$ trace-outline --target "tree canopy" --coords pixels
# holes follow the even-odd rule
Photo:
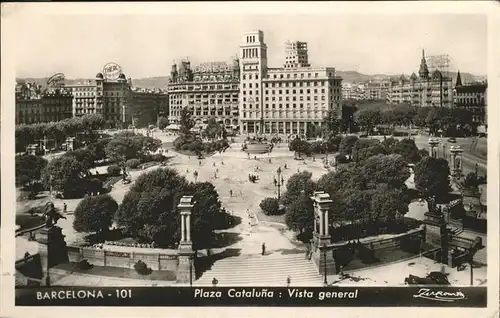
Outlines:
[[[214,116],[210,118],[209,118],[207,122],[207,125],[203,132],[204,136],[210,139],[214,139],[222,135],[223,130],[223,126],[219,123],[217,121],[215,117]]]
[[[191,110],[187,107],[184,107],[184,108],[180,110],[180,120],[179,118],[180,132],[181,134],[188,135],[192,132],[189,131],[195,126],[195,122],[192,118],[192,114]]]
[[[78,232],[92,232],[99,233],[107,231],[112,224],[113,218],[118,206],[117,202],[109,195],[105,194],[106,195],[91,196],[85,197],[77,206],[74,212],[73,228]]]
[[[426,197],[432,196],[441,197],[451,190],[449,177],[450,171],[447,160],[440,158],[426,157],[416,164],[414,171],[415,184],[418,190],[422,192]]]
[[[43,169],[47,166],[48,162],[43,158],[38,156],[23,154],[25,155],[16,155],[15,160],[15,168],[16,186],[25,186],[30,184],[34,182],[40,181]]]
[[[42,172],[42,177],[43,183],[46,189],[50,189],[50,185],[54,191],[59,191],[63,193],[65,197],[79,196],[84,192],[82,180],[86,176],[87,168],[73,156],[63,156],[51,160]]]
[[[192,215],[192,238],[195,249],[209,246],[212,241],[213,229],[220,225],[218,215],[220,208],[219,197],[213,185],[207,182],[203,183],[190,184],[184,177],[179,175],[174,169],[164,168],[147,172],[139,177],[126,195],[116,214],[116,220],[119,225],[124,226],[128,234],[145,242],[154,242],[163,247],[173,247],[180,239],[180,212],[177,207],[181,197],[185,195],[192,195],[194,204]]]
[[[125,136],[119,135],[110,140],[106,146],[105,149],[106,156],[113,162],[118,163],[123,163],[130,159],[141,159],[151,152],[158,150],[161,146],[161,140],[146,136],[133,134],[135,135]]]

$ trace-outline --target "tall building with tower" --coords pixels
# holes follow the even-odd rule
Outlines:
[[[245,34],[240,45],[240,100],[239,105],[240,133],[245,134],[263,133],[272,134],[305,135],[308,130],[315,126],[320,126],[329,109],[335,109],[340,113],[342,94],[341,90],[342,78],[337,76],[333,67],[310,67],[308,60],[307,43],[298,41],[286,43],[284,68],[268,68],[267,49],[262,31],[256,30]]]
[[[414,106],[429,107],[453,107],[453,82],[447,70],[448,66],[445,59],[440,56],[429,59],[435,61],[430,68],[428,65],[428,59],[426,58],[424,50],[422,50],[422,57],[418,73],[418,77],[414,72],[408,77],[402,75],[397,79],[392,79],[387,92],[387,102],[393,104],[406,103]]]

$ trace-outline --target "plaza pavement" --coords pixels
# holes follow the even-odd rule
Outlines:
[[[282,194],[286,189],[286,183],[290,176],[300,171],[308,171],[312,173],[313,179],[317,179],[327,171],[320,159],[313,161],[309,158],[304,161],[294,160],[292,152],[288,151],[286,144],[274,148],[271,154],[257,155],[257,161],[252,154],[249,160],[247,155],[241,151],[241,143],[234,143],[225,152],[216,154],[200,161],[194,156],[183,155],[172,151],[167,155],[172,156],[167,166],[175,169],[189,180],[194,181],[193,171],[198,171],[198,182],[208,181],[213,183],[219,194],[222,206],[235,215],[241,218],[241,223],[234,227],[220,232],[239,234],[241,239],[224,248],[238,250],[241,257],[246,257],[253,255],[260,255],[262,242],[266,244],[266,249],[270,254],[285,250],[300,250],[278,228],[265,224],[259,223],[255,216],[260,203],[263,198],[278,195],[273,183],[278,167],[282,168],[285,185],[281,188]],[[356,275],[369,277],[371,284],[383,286],[388,285],[398,285],[402,283],[407,275],[410,268],[416,271],[414,275],[422,275],[424,264],[417,264],[412,267],[407,265],[408,261],[395,264],[357,271]],[[148,171],[159,168],[155,166],[142,170],[131,171],[132,183],[127,185],[117,182],[109,194],[120,204],[125,194],[138,176]],[[72,227],[73,216],[69,213],[66,220],[62,219],[57,224],[62,227],[68,244],[74,244],[83,241],[84,234],[75,232]],[[412,203],[408,216],[421,219],[426,210],[422,206]],[[27,241],[18,243],[19,255],[24,255],[25,249],[33,250],[31,245],[36,243]],[[115,281],[122,280],[111,278],[107,279],[96,277],[96,283],[103,284],[118,285]],[[81,199],[64,200],[68,206],[68,212],[73,211]],[[249,173],[257,174],[261,179],[255,183],[249,183],[248,178]],[[55,206],[62,206],[63,200],[53,199]],[[127,284],[137,286],[144,284],[151,286],[151,282],[145,281],[137,284]],[[161,141],[166,142],[176,136],[165,136]],[[99,172],[104,172],[107,167],[98,167]],[[73,279],[73,283],[80,282],[79,276]],[[340,284],[350,284],[347,279]],[[393,275],[398,269],[402,274]],[[288,169],[283,169],[286,162]],[[228,193],[233,190],[233,197]],[[210,278],[210,271],[205,275]],[[262,267],[269,266],[263,262]],[[318,284],[322,278],[318,276]],[[260,168],[256,173],[255,167]],[[308,282],[313,278],[308,277]],[[335,274],[329,281],[334,279]],[[404,272],[404,277],[400,279]]]
[[[454,267],[453,269],[446,265],[439,264],[428,258],[424,257],[417,257],[413,259],[377,266],[344,273],[349,275],[350,277],[340,280],[338,275],[333,275],[327,276],[330,284],[345,286],[353,285],[358,286],[404,286],[404,279],[410,274],[421,277],[425,277],[429,273],[435,271],[441,271],[444,267],[444,273],[449,274],[448,279],[453,286],[469,286],[470,282],[470,268],[468,264],[466,269],[459,272]],[[473,280],[474,286],[487,286],[487,266],[478,268],[474,268],[473,275]]]

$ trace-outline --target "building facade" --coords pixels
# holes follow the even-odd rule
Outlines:
[[[454,92],[454,105],[458,108],[462,108],[471,111],[473,115],[473,121],[481,125],[487,125],[487,82],[464,84],[462,82],[460,72],[458,72]]]
[[[168,87],[169,105],[169,115],[168,119],[171,124],[178,124],[180,117],[180,110],[187,106],[191,111],[197,127],[200,128],[206,124],[209,118],[213,117],[227,129],[239,129],[239,123],[238,100],[239,94],[239,63],[236,58],[231,65],[224,62],[213,62],[200,64],[192,69],[189,61],[182,61],[178,66],[174,64],[171,71]]]
[[[15,120],[16,124],[30,124],[42,122],[53,122],[58,121],[72,117],[72,102],[73,96],[70,90],[63,88],[48,88],[42,89],[41,85],[36,85],[32,83],[20,83],[16,85],[16,114]]]
[[[67,85],[72,91],[73,95],[73,103],[72,107],[73,117],[78,117],[89,114],[100,114],[108,124],[112,125],[127,124],[132,122],[132,117],[128,109],[128,105],[130,101],[131,79],[127,80],[122,72],[115,81],[105,78],[102,73],[98,73],[95,79],[89,80],[82,83]]]
[[[396,80],[391,80],[387,94],[387,102],[392,104],[407,103],[414,106],[429,107],[453,107],[453,86],[452,79],[447,76],[438,70],[435,70],[431,75],[428,69],[424,51],[423,52],[418,76],[414,73],[409,77],[402,76]]]
[[[132,88],[130,94],[129,109],[132,115],[132,122],[135,127],[146,127],[150,125],[158,125],[158,121],[160,117],[168,117],[169,113],[169,99],[167,91],[159,89],[148,89]]]
[[[342,97],[341,86],[342,79],[335,72],[335,68],[326,67],[320,68],[309,67],[307,53],[307,45],[303,42],[287,42],[286,47],[284,68],[269,68],[267,62],[267,46],[264,41],[264,35],[262,31],[258,30],[243,35],[243,42],[240,46],[240,99],[239,103],[240,133],[245,134],[263,133],[305,135],[309,125],[320,126],[329,109],[334,109],[340,113]]]

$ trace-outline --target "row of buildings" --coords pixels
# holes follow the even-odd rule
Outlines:
[[[243,134],[263,133],[296,134],[305,134],[309,126],[320,126],[329,109],[340,110],[342,97],[341,88],[342,79],[336,75],[334,67],[310,67],[308,56],[307,43],[298,41],[287,41],[285,51],[285,59],[282,67],[274,68],[268,66],[267,48],[262,31],[258,30],[244,34],[240,47],[239,58],[235,58],[231,64],[221,63],[206,63],[192,69],[188,61],[184,61],[178,66],[173,64],[168,86],[170,105],[169,121],[174,125],[179,122],[180,110],[185,107],[191,108],[197,125],[201,127],[206,123],[209,117],[213,116],[228,129],[236,130]]]
[[[487,82],[463,84],[461,78],[459,71],[456,79],[452,79],[447,73],[436,69],[431,73],[428,67],[424,50],[423,52],[418,74],[412,73],[409,77],[402,75],[398,78],[389,79],[384,81],[363,83],[344,83],[342,86],[342,95],[344,100],[348,99],[359,100],[383,100],[390,104],[409,104],[416,107],[455,107],[470,110],[473,114],[474,121],[480,124],[487,124],[486,108],[487,110]]]
[[[342,83],[342,98],[345,100],[386,100],[388,95],[389,86],[389,82],[385,81],[378,82],[354,83]]]
[[[98,73],[95,78],[72,84],[65,84],[63,74],[57,74],[58,80],[50,79],[44,87],[38,84],[22,82],[16,84],[16,124],[29,124],[43,122],[59,121],[67,118],[78,117],[88,114],[101,114],[106,122],[111,126],[119,126],[125,123],[129,124],[133,123],[141,125],[156,124],[158,117],[168,115],[168,96],[165,90],[149,90],[133,88],[130,77],[128,80],[122,72],[115,78],[106,78],[102,73]]]
[[[340,115],[342,99],[361,99],[384,100],[391,104],[406,103],[419,107],[431,106],[444,107],[462,107],[473,110],[475,121],[485,123],[486,95],[486,84],[464,85],[457,79],[456,83],[436,69],[430,74],[424,52],[418,73],[383,82],[359,84],[343,84],[334,67],[312,67],[309,61],[307,43],[298,41],[285,42],[285,58],[281,67],[268,66],[267,48],[262,31],[256,30],[243,35],[238,55],[231,63],[221,62],[203,63],[193,67],[188,60],[172,65],[166,90],[147,90],[134,88],[131,79],[126,77],[117,65],[106,68],[94,78],[81,83],[65,85],[53,80],[47,89],[27,83],[21,83],[16,88],[16,124],[53,121],[95,113],[101,114],[110,125],[134,124],[138,126],[155,123],[159,116],[166,116],[172,128],[179,125],[180,109],[188,106],[198,127],[203,127],[211,116],[227,128],[244,134],[262,133],[295,134],[304,134],[313,126],[318,127],[329,110],[333,109]]]

